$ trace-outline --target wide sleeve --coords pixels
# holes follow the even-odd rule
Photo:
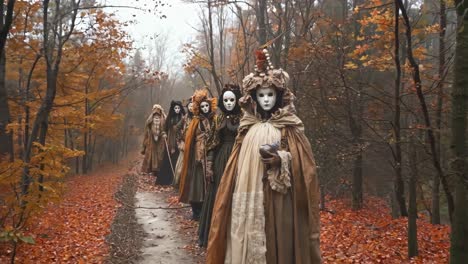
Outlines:
[[[295,241],[303,246],[307,245],[307,250],[300,250],[300,254],[296,256],[304,261],[300,263],[321,263],[320,242],[320,226],[319,203],[320,196],[319,191],[319,185],[315,161],[310,144],[303,131],[296,128],[289,128],[287,132],[288,144],[292,159],[291,167],[292,183],[292,187],[294,191],[294,197],[293,204],[296,214],[296,220],[302,229],[295,232],[307,232],[307,241]],[[296,233],[294,238],[299,239],[303,237],[300,233]]]
[[[216,149],[219,145],[221,143],[220,134],[219,136],[220,130],[220,125],[223,121],[224,115],[221,114],[216,116],[213,120],[213,125],[210,130],[210,134],[207,143],[207,148],[208,156],[212,158]]]

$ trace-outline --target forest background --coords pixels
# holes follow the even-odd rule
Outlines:
[[[0,167],[0,241],[32,243],[32,238],[23,231],[48,202],[60,200],[64,176],[72,174],[85,174],[105,163],[116,163],[139,146],[144,122],[154,102],[167,107],[171,99],[186,99],[198,88],[205,87],[215,97],[227,83],[239,83],[253,68],[253,51],[264,45],[268,47],[274,66],[284,68],[291,76],[290,89],[297,95],[296,107],[314,151],[319,170],[322,210],[331,212],[326,202],[338,199],[349,199],[348,208],[360,213],[367,201],[381,205],[393,219],[407,219],[408,256],[418,256],[417,228],[419,223],[452,225],[452,261],[468,259],[466,192],[466,135],[467,67],[467,2],[463,1],[427,0],[272,0],[186,0],[200,9],[196,37],[179,48],[185,59],[183,70],[170,66],[169,41],[164,34],[155,36],[144,56],[124,28],[135,21],[120,21],[102,5],[92,0],[48,1],[24,1],[2,0],[0,14],[0,152],[2,156]],[[136,19],[138,12],[150,12],[164,23],[164,14],[159,10],[164,1],[154,1],[147,11],[130,6],[113,7],[135,9]],[[374,228],[386,226],[387,217]]]

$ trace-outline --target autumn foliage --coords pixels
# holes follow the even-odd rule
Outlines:
[[[110,226],[119,205],[114,198],[114,194],[122,181],[122,177],[127,168],[125,162],[123,166],[106,166],[89,175],[77,175],[65,180],[66,187],[61,201],[56,203],[49,202],[45,206],[45,210],[36,216],[36,221],[24,229],[24,233],[34,238],[36,244],[20,244],[16,259],[17,263],[103,263],[109,252],[109,248],[106,242],[106,237],[110,231]],[[7,244],[0,244],[0,262],[4,263],[8,262],[12,252],[11,246]]]
[[[16,1],[14,19],[6,47],[6,83],[8,90],[8,105],[11,118],[7,128],[12,140],[13,148],[9,155],[2,156],[0,162],[0,242],[17,243],[23,242],[31,243],[35,240],[26,234],[25,228],[36,222],[45,207],[51,202],[59,202],[65,186],[64,176],[73,172],[77,173],[90,171],[95,163],[109,160],[108,153],[104,153],[111,141],[117,141],[130,131],[124,121],[121,107],[129,104],[128,93],[137,86],[128,87],[128,82],[134,76],[129,76],[124,61],[132,47],[132,43],[123,29],[123,24],[108,13],[98,7],[92,8],[91,3],[83,3],[81,12],[73,17],[73,6],[61,3],[54,7],[54,12],[49,13],[49,28],[61,31],[51,35],[50,43],[44,43],[43,3],[39,1]],[[52,104],[45,121],[39,121],[41,112],[46,104]],[[57,77],[54,90],[50,88],[53,73]],[[60,65],[57,72],[51,71],[51,65]],[[111,152],[119,156],[122,152],[116,148]],[[51,94],[55,95],[52,101],[44,103],[51,98]]]
[[[447,263],[449,256],[449,226],[428,223],[450,223],[450,198],[456,186],[451,166],[450,132],[452,69],[457,19],[453,1],[406,1],[409,6],[398,9],[397,1],[375,0],[364,1],[314,0],[200,1],[186,0],[201,6],[199,35],[181,48],[186,58],[182,86],[187,90],[196,87],[206,87],[215,95],[225,83],[240,83],[254,68],[254,50],[267,48],[274,66],[287,70],[291,77],[290,88],[297,97],[296,106],[317,161],[323,205],[321,244],[324,263]],[[6,262],[13,252],[17,252],[17,261],[25,263],[100,263],[106,260],[108,246],[104,240],[118,204],[112,197],[121,179],[120,168],[100,167],[104,164],[116,163],[129,152],[129,142],[137,142],[147,113],[155,101],[172,94],[163,88],[176,81],[161,69],[145,64],[142,53],[134,50],[133,42],[124,29],[128,24],[99,6],[93,7],[96,1],[52,1],[47,14],[48,24],[44,24],[44,1],[17,0],[14,9],[13,23],[6,40],[4,85],[7,92],[8,125],[6,131],[12,143],[10,155],[0,157],[0,262]],[[418,257],[408,259],[408,218],[404,217],[407,204],[420,214],[417,223]],[[184,248],[197,253],[201,251],[195,244],[196,224],[179,215],[177,223],[193,243]],[[140,176],[140,191],[171,193],[172,189],[153,186],[153,177]],[[407,44],[406,25],[400,11],[409,14],[411,45]],[[53,93],[50,109],[39,125],[40,113]],[[426,134],[430,129],[435,134],[432,151]],[[181,206],[174,197],[167,200],[169,207]],[[416,62],[412,65],[408,61],[409,46]],[[44,27],[49,25],[49,40],[45,41]],[[419,70],[421,83],[415,81],[415,69]],[[410,177],[414,182],[414,188],[408,191]],[[427,102],[426,112],[420,104],[421,100]],[[33,126],[40,131],[32,138]],[[54,72],[52,66],[57,62],[60,67]],[[415,198],[410,206],[409,192]],[[446,4],[447,10],[442,10],[440,3]],[[51,84],[57,86],[49,92]],[[445,25],[441,25],[445,13]]]

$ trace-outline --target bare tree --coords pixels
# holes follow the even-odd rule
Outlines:
[[[442,169],[436,145],[437,145],[436,138],[434,135],[434,131],[430,117],[425,97],[422,90],[422,85],[419,67],[419,65],[413,54],[412,26],[411,24],[404,4],[402,0],[396,0],[396,4],[398,5],[405,24],[405,32],[407,45],[408,59],[412,69],[412,76],[416,92],[420,105],[423,116],[430,148],[433,165],[442,183],[447,199],[450,219],[454,209],[454,201],[453,196],[450,190],[448,180]]]

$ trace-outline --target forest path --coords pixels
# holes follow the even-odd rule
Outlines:
[[[156,192],[138,191],[136,195],[135,211],[137,220],[147,235],[145,236],[141,250],[142,254],[140,263],[192,263],[196,262],[189,252],[184,250],[184,246],[191,242],[178,233],[177,221],[174,213],[170,212],[172,209],[146,209],[149,208],[166,208],[170,205],[166,201],[168,194],[164,192]],[[139,207],[147,207],[145,208],[137,208]]]
[[[197,246],[197,240],[198,223],[191,220],[191,211],[189,206],[178,203],[178,192],[171,186],[163,186],[155,185],[155,177],[147,174],[140,173],[141,161],[131,168],[130,174],[135,175],[137,188],[133,200],[134,215],[139,227],[144,234],[140,236],[139,255],[137,263],[163,263],[167,264],[190,263],[204,263],[205,250]]]

